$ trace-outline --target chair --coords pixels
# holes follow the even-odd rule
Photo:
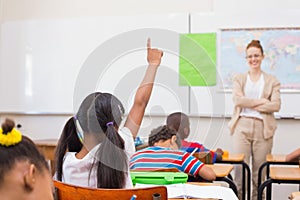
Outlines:
[[[262,194],[263,196],[263,191],[265,188],[266,187],[270,187],[266,194],[266,198],[267,200],[272,199],[272,185],[273,183],[284,184],[300,184],[300,168],[298,167],[270,167],[270,177],[259,186],[258,193],[258,200],[262,200],[263,199]]]
[[[111,189],[93,188],[89,188],[78,186],[68,184],[64,183],[54,180],[54,185],[56,189],[57,200],[86,200],[103,199],[126,200],[130,200],[133,195],[137,196],[136,200],[154,200],[153,195],[160,194],[160,200],[167,200],[167,188],[164,186],[159,186],[143,188],[121,189]]]

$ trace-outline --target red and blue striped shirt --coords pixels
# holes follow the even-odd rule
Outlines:
[[[149,171],[151,170],[167,168],[177,168],[179,171],[187,173],[194,176],[198,175],[199,171],[204,165],[203,163],[193,156],[186,152],[178,150],[173,150],[169,148],[160,147],[156,146],[152,146],[141,150],[137,152],[131,157],[130,164],[130,169]]]
[[[191,153],[197,148],[197,151],[195,152],[206,152],[210,154],[211,156],[210,155],[211,161],[208,163],[215,163],[217,158],[217,153],[215,153],[215,152],[208,149],[204,147],[205,146],[197,142],[189,142],[185,140],[182,140],[181,143],[181,150]]]

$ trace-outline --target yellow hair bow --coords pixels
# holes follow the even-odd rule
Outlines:
[[[3,131],[1,127],[0,130],[0,144],[4,146],[10,146],[14,145],[18,143],[22,140],[22,136],[21,132],[14,128],[13,127],[12,131],[7,133],[8,134],[3,134]]]

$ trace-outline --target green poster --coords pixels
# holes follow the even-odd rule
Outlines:
[[[180,34],[180,48],[179,71],[179,84],[183,86],[211,86],[216,85],[216,33],[203,33],[199,34]]]

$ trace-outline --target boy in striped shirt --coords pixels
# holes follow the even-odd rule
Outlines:
[[[190,175],[194,176],[198,175],[204,179],[210,181],[215,180],[216,176],[212,169],[208,167],[203,163],[189,153],[184,151],[178,150],[180,146],[180,140],[181,139],[177,138],[176,131],[171,129],[167,128],[167,126],[161,126],[151,132],[149,139],[149,147],[141,150],[137,152],[131,157],[130,164],[130,169],[134,170],[149,171],[158,169],[175,168]]]
[[[206,148],[204,145],[197,142],[191,142],[184,140],[189,137],[190,131],[190,126],[189,117],[185,114],[181,112],[177,112],[170,114],[167,118],[167,126],[172,129],[176,130],[178,134],[181,139],[181,150],[183,150],[191,153],[192,152],[197,148],[196,152],[205,152],[209,154],[210,155],[206,157],[209,159],[204,159],[207,161],[204,163],[214,163],[219,160],[223,160],[222,159],[223,150],[219,148],[215,151]]]

